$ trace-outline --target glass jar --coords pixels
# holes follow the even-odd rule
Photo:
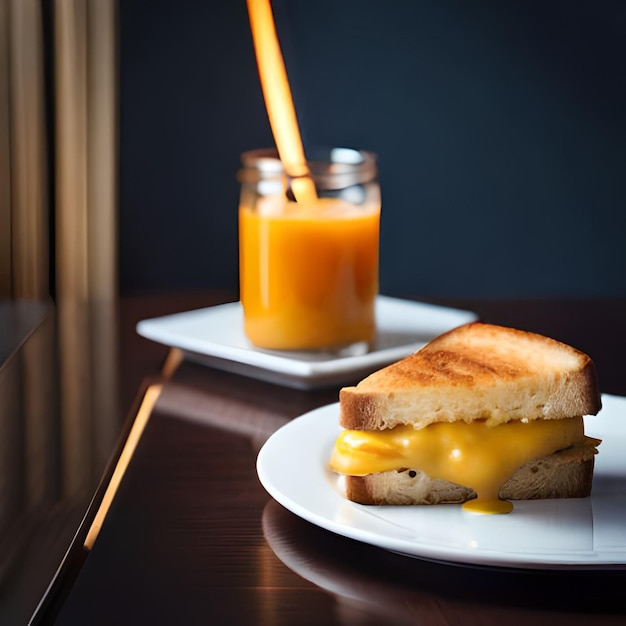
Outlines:
[[[290,178],[286,174],[275,150],[254,150],[242,154],[243,167],[237,175],[241,185],[239,225],[240,294],[244,312],[244,330],[251,343],[260,348],[279,350],[335,350],[357,345],[368,347],[375,337],[375,301],[378,290],[379,236],[381,197],[375,157],[372,153],[346,148],[334,148],[316,153],[309,163],[310,179]]]

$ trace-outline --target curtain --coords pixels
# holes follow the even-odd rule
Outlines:
[[[116,199],[117,193],[116,172],[116,133],[117,119],[116,96],[116,9],[113,0],[55,0],[54,5],[55,100],[56,230],[56,293],[60,297],[107,299],[116,295]]]
[[[38,0],[0,0],[0,297],[21,299],[41,299],[49,294],[49,203],[48,192],[47,141],[45,121],[45,107],[42,9]]]
[[[117,2],[111,0],[0,0],[0,297],[16,299],[40,299],[52,296],[58,299],[113,299],[117,293]]]

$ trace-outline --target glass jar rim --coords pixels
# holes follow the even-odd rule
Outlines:
[[[344,187],[349,185],[366,183],[377,179],[377,155],[373,152],[344,147],[312,149],[307,157],[307,164],[313,179],[319,182],[323,182],[325,186]],[[237,177],[240,182],[253,183],[261,180],[285,178],[286,174],[275,148],[261,148],[241,153],[242,168],[238,173]]]

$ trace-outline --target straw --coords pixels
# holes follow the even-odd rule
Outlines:
[[[259,74],[270,125],[278,151],[279,157],[288,176],[292,177],[292,191],[297,202],[311,202],[316,198],[316,191],[309,170],[303,148],[291,92],[275,26],[270,0],[247,0],[247,4]]]

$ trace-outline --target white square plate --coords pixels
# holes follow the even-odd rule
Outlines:
[[[323,352],[300,352],[272,351],[255,348],[245,336],[243,329],[243,311],[240,303],[236,302],[140,321],[137,326],[138,335],[183,350],[187,358],[217,368],[287,386],[306,389],[356,381],[379,368],[409,355],[440,334],[457,326],[476,320],[477,316],[472,312],[388,297],[379,295],[376,302],[377,339],[369,352],[357,355]]]

